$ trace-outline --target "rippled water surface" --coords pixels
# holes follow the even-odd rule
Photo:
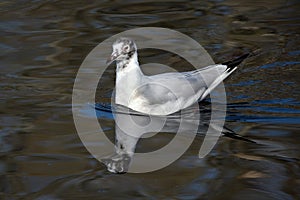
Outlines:
[[[209,1],[175,1],[163,3],[159,1],[75,1],[3,0],[0,4],[0,143],[0,199],[182,199],[299,199],[300,176],[299,171],[299,138],[300,106],[299,81],[300,51],[299,47],[300,3],[296,0],[254,1],[213,0]],[[197,138],[185,154],[173,164],[159,171],[142,174],[110,174],[104,165],[93,158],[85,148],[78,137],[73,121],[71,108],[73,83],[80,65],[85,57],[96,45],[114,34],[133,28],[151,26],[170,28],[188,35],[203,45],[217,63],[226,61],[244,53],[252,51],[256,54],[243,62],[235,73],[225,81],[228,102],[226,126],[238,133],[256,142],[256,144],[224,137],[220,138],[211,153],[203,159],[198,159],[198,152],[202,141]],[[140,60],[142,64],[159,60],[179,71],[187,71],[191,67],[178,57],[159,51],[143,51]],[[107,69],[99,87],[96,98],[98,103],[109,103],[114,83],[114,69],[112,65]],[[114,136],[114,122],[112,118],[100,115],[99,120],[108,136]],[[155,141],[171,140],[173,135],[162,133]],[[199,104],[209,109],[209,100]]]

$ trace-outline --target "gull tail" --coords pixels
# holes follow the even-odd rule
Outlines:
[[[249,53],[247,53],[233,60],[225,62],[220,65],[217,66],[221,67],[225,67],[225,71],[220,74],[220,76],[219,76],[213,81],[211,85],[209,85],[205,92],[202,95],[200,99],[200,101],[202,100],[213,90],[225,79],[232,73],[236,70],[238,65],[249,56]]]

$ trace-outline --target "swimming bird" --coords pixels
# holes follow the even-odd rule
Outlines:
[[[114,61],[116,61],[116,74],[115,97],[115,103],[125,106],[141,113],[153,115],[168,115],[186,108],[197,102],[202,100],[217,86],[234,71],[237,69],[237,65],[243,61],[248,55],[247,54],[233,61],[222,64],[216,64],[192,71],[184,72],[171,72],[148,76],[143,73],[139,65],[137,47],[133,39],[123,37],[116,40],[112,46],[113,50],[111,55],[107,61],[107,65],[111,64]]]

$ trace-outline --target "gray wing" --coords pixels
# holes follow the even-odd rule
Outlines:
[[[153,105],[158,104],[162,104],[179,100],[184,102],[185,100],[189,104],[195,103],[212,85],[216,80],[221,79],[221,81],[218,81],[218,85],[223,79],[222,74],[226,71],[227,67],[224,65],[213,65],[205,68],[193,71],[180,73],[172,72],[174,73],[167,73],[150,76],[145,76],[143,83],[143,87],[139,88],[138,93],[146,98],[149,104]]]

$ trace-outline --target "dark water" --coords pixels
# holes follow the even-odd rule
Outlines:
[[[0,199],[196,199],[299,199],[300,176],[299,171],[299,138],[300,107],[299,80],[300,52],[299,45],[300,5],[298,0],[252,1],[178,1],[162,3],[158,1],[131,2],[121,1],[28,1],[10,1],[2,0],[0,4],[1,15],[0,22],[0,156]],[[198,159],[198,152],[201,141],[196,140],[187,152],[173,164],[156,172],[141,174],[126,174],[118,175],[107,172],[106,167],[91,156],[80,141],[74,126],[71,108],[73,83],[78,69],[86,55],[99,43],[112,35],[129,29],[144,26],[154,26],[174,29],[188,35],[203,45],[217,63],[226,61],[238,55],[251,51],[257,51],[256,55],[246,60],[226,82],[228,109],[226,125],[241,135],[256,141],[257,144],[221,137],[212,152],[202,160]],[[107,103],[114,84],[114,68],[108,68],[104,81],[105,85],[99,93],[97,101]],[[146,52],[141,62],[159,58],[180,71],[187,70],[183,62],[166,54],[163,60],[157,53]],[[103,118],[102,122],[108,127],[106,134],[114,135],[114,123],[112,119]],[[163,134],[162,138],[170,138],[172,134]]]

